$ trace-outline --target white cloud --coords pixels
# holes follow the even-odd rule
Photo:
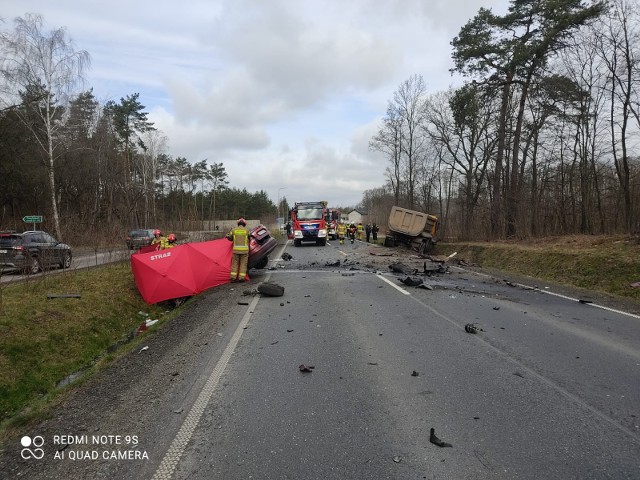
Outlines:
[[[430,91],[444,90],[457,79],[451,77],[451,41],[465,22],[472,18],[483,4],[498,13],[506,12],[507,0],[304,0],[230,0],[142,1],[78,2],[74,0],[25,0],[2,5],[7,28],[11,28],[11,19],[29,12],[42,13],[49,29],[65,26],[78,48],[88,50],[94,60],[87,80],[99,100],[116,100],[137,92],[151,119],[169,138],[170,154],[196,162],[208,157],[210,162],[223,162],[233,186],[251,191],[266,190],[276,202],[278,191],[292,202],[308,199],[325,199],[335,204],[354,205],[361,199],[364,190],[384,185],[385,159],[368,148],[369,141],[376,132],[389,100],[402,81],[414,74],[422,74]]]

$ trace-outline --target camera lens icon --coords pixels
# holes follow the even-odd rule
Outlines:
[[[44,438],[41,436],[35,436],[32,438],[29,436],[23,436],[21,439],[21,445],[24,447],[21,451],[21,455],[23,459],[28,459],[32,458],[37,459],[42,459],[44,455],[44,450],[41,448],[44,444]],[[32,446],[35,447],[34,449],[28,448]]]

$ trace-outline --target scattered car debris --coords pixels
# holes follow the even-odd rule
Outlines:
[[[579,303],[585,304],[589,304],[592,303],[592,300],[588,299],[578,299]]]
[[[396,463],[400,463],[402,461],[402,457],[400,456],[395,456],[394,455],[393,460]]]
[[[430,428],[430,442],[439,446],[440,447],[452,447],[452,444],[443,441],[436,436],[434,428]]]
[[[399,281],[408,286],[413,286],[415,287],[421,285],[423,282],[423,280],[418,278],[407,277],[404,279]]]
[[[147,346],[142,347],[139,351],[139,353],[143,353],[142,352],[147,350],[150,348]]]
[[[466,332],[469,333],[475,334],[479,331],[484,331],[484,330],[478,327],[477,323],[469,323],[464,326]]]
[[[419,377],[419,373],[417,371],[413,370],[411,374],[411,376],[417,377],[418,375]]]
[[[500,310],[500,307],[499,306],[495,306],[494,305],[493,310]]]
[[[428,290],[434,290],[433,286],[422,283],[423,284],[418,285],[417,288],[420,288]]]
[[[258,285],[257,290],[260,293],[267,296],[278,297],[283,296],[284,292],[284,287],[278,284],[274,283],[265,282]]]
[[[243,301],[238,301],[237,304],[240,305],[248,306],[249,304],[249,302]]]
[[[408,266],[401,263],[394,263],[389,265],[389,270],[390,268],[392,272],[397,273],[405,274],[409,275],[415,272],[417,270],[409,268]]]
[[[284,252],[281,257],[283,260],[288,261],[292,260],[293,259],[292,255],[286,252]]]
[[[185,410],[182,408],[178,408],[180,409],[173,410],[173,413],[180,414]]]
[[[79,294],[47,294],[47,299],[62,298],[81,298],[81,295]]]
[[[334,262],[327,262],[326,261],[325,266],[332,267],[340,266],[341,262],[342,261],[338,260]]]
[[[302,364],[300,365],[299,366],[299,370],[304,373],[308,373],[312,372],[315,367],[316,366]]]

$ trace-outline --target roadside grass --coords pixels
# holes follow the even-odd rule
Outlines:
[[[632,283],[640,281],[640,240],[636,237],[569,236],[542,240],[534,243],[514,242],[475,242],[437,243],[437,254],[448,255],[457,251],[457,258],[484,268],[503,271],[537,278],[568,286],[574,286],[640,302],[640,288],[631,287]]]
[[[147,305],[137,291],[129,263],[123,262],[95,268],[51,274],[31,278],[23,282],[4,284],[0,287],[0,440],[8,429],[40,419],[46,415],[47,409],[70,387],[58,386],[71,375],[106,364],[136,344],[136,340],[129,342],[138,326],[147,318],[160,319],[165,309],[160,305]],[[46,298],[50,294],[78,294],[81,298]],[[119,344],[126,346],[115,352]]]

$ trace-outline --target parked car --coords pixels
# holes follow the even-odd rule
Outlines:
[[[129,231],[125,239],[127,247],[131,250],[140,248],[146,246],[150,245],[154,238],[154,229],[134,229]]]
[[[252,268],[261,269],[266,267],[268,263],[268,255],[277,247],[277,240],[273,237],[271,235],[268,229],[264,225],[259,225],[252,229],[250,235],[250,250],[248,262],[248,268]]]
[[[51,235],[43,231],[26,231],[22,233],[10,232],[0,234],[0,269],[18,270],[33,274],[45,269],[58,266],[62,268],[69,268],[72,260],[71,246],[60,242]]]

